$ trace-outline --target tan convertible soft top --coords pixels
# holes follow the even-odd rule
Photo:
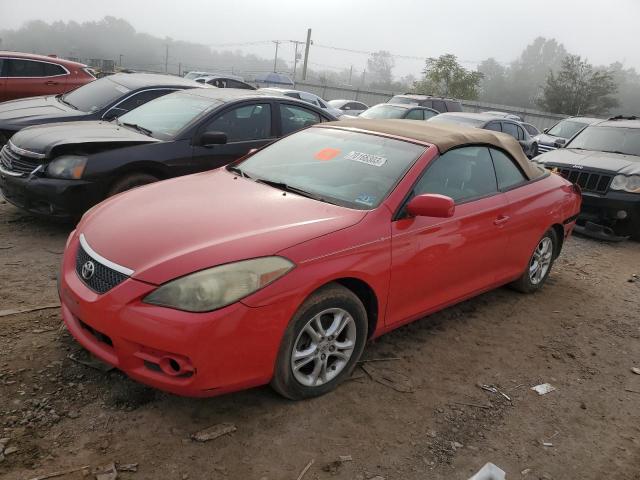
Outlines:
[[[460,145],[479,144],[494,146],[507,152],[517,161],[529,179],[533,179],[543,175],[544,171],[531,163],[524,153],[519,143],[510,135],[483,129],[452,125],[434,124],[414,120],[392,119],[383,120],[367,119],[345,119],[324,125],[369,131],[403,137],[435,145],[441,154]]]

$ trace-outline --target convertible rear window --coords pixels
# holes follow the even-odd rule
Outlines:
[[[425,146],[375,135],[338,129],[314,127],[288,136],[253,155],[235,167],[253,179],[275,183],[308,193],[315,198],[351,208],[370,209],[377,207],[425,150]]]

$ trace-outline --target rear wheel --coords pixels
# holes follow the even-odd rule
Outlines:
[[[155,182],[159,180],[158,178],[152,175],[144,173],[131,173],[120,178],[114,183],[109,191],[108,196],[112,196],[117,194],[137,187]]]
[[[367,315],[363,304],[354,293],[338,284],[330,284],[311,295],[299,309],[292,319],[284,335],[276,364],[272,387],[283,396],[293,400],[298,400],[322,395],[336,388],[344,379],[349,377],[362,353],[367,337]]]
[[[550,273],[554,261],[557,255],[557,250],[559,243],[556,232],[552,229],[545,233],[536,246],[529,261],[527,268],[520,278],[511,284],[513,288],[524,293],[531,293],[541,289]]]

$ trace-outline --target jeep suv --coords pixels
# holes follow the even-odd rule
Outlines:
[[[463,110],[460,101],[454,99],[406,93],[401,95],[396,95],[390,99],[387,103],[400,104],[415,104],[433,109],[441,113],[450,112],[460,112]]]
[[[533,160],[540,165],[566,178],[579,186],[583,193],[582,209],[577,220],[576,231],[598,238],[617,241],[631,237],[636,240],[640,240],[640,119],[636,117],[627,117],[619,116],[589,125],[570,140],[565,147],[542,154]]]

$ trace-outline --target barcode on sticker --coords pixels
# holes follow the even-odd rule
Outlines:
[[[385,164],[387,160],[385,157],[380,156],[366,153],[362,152],[350,151],[345,157],[346,159],[355,161],[379,167]]]

